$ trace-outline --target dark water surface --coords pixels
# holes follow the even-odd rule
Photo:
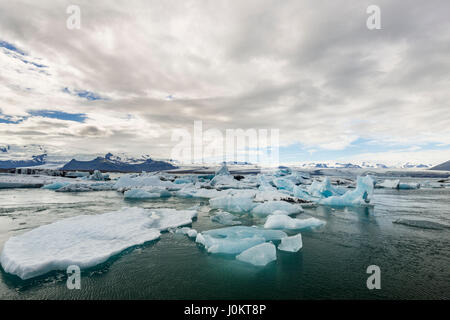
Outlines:
[[[391,223],[399,218],[417,220],[426,220],[450,226],[450,188],[442,189],[398,190],[376,189],[374,208],[344,209],[321,207],[306,209],[302,216],[312,216],[326,221],[326,225],[318,230],[302,231],[303,248],[296,254],[277,251],[278,260],[264,267],[255,267],[226,256],[210,255],[185,236],[180,234],[164,233],[159,240],[139,247],[130,249],[94,268],[82,271],[81,290],[69,290],[66,286],[67,275],[63,272],[53,272],[39,278],[23,281],[0,270],[0,299],[450,299],[450,229],[435,230],[413,227]],[[140,206],[148,208],[158,208],[163,207],[185,209],[201,203],[199,217],[191,226],[199,231],[223,227],[210,221],[210,212],[207,200],[174,198],[136,202],[125,201],[122,195],[114,191],[82,193],[57,193],[47,190],[33,189],[0,190],[0,247],[11,236],[63,218],[84,214],[96,214],[116,210],[126,206]],[[370,265],[378,265],[381,270],[381,290],[368,290],[366,286],[367,275],[366,268]],[[264,222],[248,218],[243,220],[246,225],[259,224]]]

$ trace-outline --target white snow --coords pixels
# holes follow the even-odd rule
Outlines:
[[[91,267],[104,262],[110,257],[119,253],[127,248],[157,239],[161,231],[192,223],[192,218],[196,216],[196,212],[187,210],[179,211],[172,209],[160,209],[150,210],[139,208],[125,208],[121,210],[97,215],[85,215],[61,220],[51,224],[42,226],[17,236],[11,237],[5,244],[0,257],[0,263],[5,271],[18,276],[23,279],[27,279],[41,275],[53,270],[64,270],[70,265],[77,265],[82,269]]]
[[[270,243],[262,243],[252,247],[244,251],[236,257],[237,260],[245,262],[257,266],[264,266],[271,262],[276,260],[276,249],[274,244]]]
[[[282,251],[292,252],[296,252],[300,250],[301,249],[303,245],[302,241],[302,237],[300,233],[299,234],[281,239],[281,243],[279,244],[278,249]]]

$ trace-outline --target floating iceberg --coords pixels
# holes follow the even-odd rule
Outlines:
[[[214,222],[216,222],[223,225],[238,225],[242,223],[239,221],[235,221],[236,217],[232,214],[228,212],[220,212],[215,215],[211,217],[211,221]]]
[[[334,187],[331,183],[330,179],[327,176],[322,182],[316,181],[313,182],[308,188],[308,192],[311,196],[319,198],[327,198],[333,196],[340,195],[344,194],[345,191],[337,187]]]
[[[376,185],[377,187],[386,188],[398,189],[400,182],[400,180],[385,180],[381,183]]]
[[[160,198],[160,193],[151,193],[145,190],[141,189],[131,189],[129,190],[124,192],[124,198],[127,199],[143,199]]]
[[[276,260],[276,249],[273,243],[262,243],[252,247],[244,251],[236,257],[237,260],[245,262],[257,266],[264,266],[271,262]]]
[[[6,242],[0,257],[0,263],[5,271],[18,276],[23,279],[27,279],[41,275],[53,270],[64,270],[70,265],[77,265],[82,269],[91,267],[104,262],[109,258],[132,246],[139,245],[159,238],[161,231],[190,224],[196,215],[196,211],[167,209],[148,210],[140,208],[125,208],[121,210],[98,215],[84,215],[66,219],[47,225],[42,226],[20,235],[12,237]]]
[[[266,216],[272,214],[273,212],[278,210],[286,212],[289,215],[297,213],[303,212],[303,210],[300,204],[292,204],[285,201],[269,201],[258,205],[250,211],[253,215],[262,216]]]
[[[351,191],[347,191],[344,195],[340,196],[333,196],[319,200],[319,204],[325,205],[338,206],[365,206],[369,204],[373,196],[374,185],[374,181],[369,175],[364,177],[358,177],[356,189]]]
[[[403,190],[418,189],[420,188],[420,184],[418,183],[399,183],[398,188]]]
[[[264,228],[269,229],[278,229],[297,230],[307,228],[317,227],[326,223],[321,220],[312,217],[305,219],[300,219],[292,218],[288,216],[279,214],[269,215],[264,225]]]
[[[85,183],[77,183],[69,184],[60,188],[55,190],[57,192],[81,192],[100,191],[106,191],[115,190],[115,186],[111,183],[105,182],[101,182],[91,183],[87,182]]]
[[[170,181],[163,181],[160,177],[156,175],[146,174],[139,175],[127,175],[121,176],[115,184],[115,189],[127,189],[143,187],[149,186],[152,187],[164,187],[169,188],[171,187],[175,189],[179,189],[180,187]]]
[[[209,201],[211,208],[218,209],[222,209],[226,211],[235,212],[248,212],[252,210],[256,205],[253,201],[254,196],[244,195],[228,195],[210,199]]]
[[[294,187],[295,187],[295,183],[288,179],[284,177],[282,179],[281,177],[273,180],[273,182],[277,188],[278,189],[293,191]]]
[[[197,231],[195,229],[187,228],[189,227],[184,227],[176,230],[176,233],[180,233],[186,235],[190,238],[196,238],[197,234]]]
[[[204,246],[207,251],[211,253],[238,254],[256,245],[269,241],[276,240],[280,240],[285,237],[287,237],[287,234],[281,231],[275,230],[265,230],[253,227],[239,226],[232,227],[211,230],[200,233],[197,235],[196,242]]]
[[[40,187],[43,189],[54,190],[56,190],[66,186],[70,184],[69,182],[55,182],[50,184]]]
[[[215,176],[224,175],[230,175],[230,171],[229,173],[226,163],[224,162],[220,168],[215,172]]]
[[[303,246],[301,234],[297,234],[297,235],[281,239],[281,243],[279,244],[278,249],[282,251],[292,252],[296,252],[300,250]]]
[[[104,181],[109,180],[109,175],[107,174],[102,174],[99,170],[95,170],[93,174],[86,178],[89,180],[98,181]]]

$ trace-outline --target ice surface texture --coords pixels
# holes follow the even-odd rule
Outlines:
[[[281,231],[275,230],[265,230],[253,227],[239,226],[232,227],[211,230],[200,233],[197,235],[196,242],[203,245],[208,252],[213,253],[234,254],[238,254],[256,245],[273,240],[280,240],[285,237],[287,237],[287,234]]]
[[[252,247],[244,251],[236,257],[236,259],[244,262],[252,264],[256,266],[264,266],[271,262],[276,260],[276,249],[273,243],[263,243]]]
[[[197,211],[166,209],[147,210],[140,208],[125,208],[119,211],[96,215],[84,215],[66,219],[47,225],[42,226],[20,235],[12,237],[6,242],[0,256],[0,263],[5,271],[18,276],[23,279],[27,279],[41,275],[53,270],[64,270],[70,265],[77,265],[82,269],[94,266],[104,262],[109,258],[132,246],[139,245],[159,238],[160,232],[168,229],[190,224]]]

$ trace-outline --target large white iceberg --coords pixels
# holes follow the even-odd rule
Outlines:
[[[374,184],[374,180],[369,176],[362,177],[357,177],[357,185],[355,189],[347,192],[341,196],[333,196],[326,198],[320,200],[319,204],[335,206],[365,206],[369,204],[373,196]]]
[[[297,230],[307,228],[311,228],[320,226],[326,223],[321,220],[312,217],[305,219],[300,219],[292,218],[286,215],[275,214],[269,216],[264,224],[264,228],[269,229],[278,229]]]
[[[139,208],[125,208],[119,211],[96,215],[84,215],[66,219],[42,226],[20,235],[12,237],[6,241],[0,257],[0,263],[5,271],[18,276],[23,279],[27,279],[41,275],[53,270],[64,270],[71,265],[77,265],[82,269],[91,267],[104,262],[110,257],[119,253],[127,248],[157,239],[161,231],[190,224],[197,213],[189,210],[178,211],[173,209],[160,209],[150,210]]]
[[[273,243],[263,243],[252,247],[244,251],[236,257],[236,259],[257,266],[264,266],[271,262],[276,260],[276,249]]]
[[[281,239],[281,243],[279,244],[278,249],[282,251],[292,252],[296,252],[300,250],[303,246],[301,234],[297,234],[297,235]]]
[[[214,229],[197,234],[196,242],[204,246],[206,250],[210,253],[238,254],[251,247],[269,241],[276,240],[280,240],[285,237],[287,237],[287,234],[278,230],[265,230],[253,227],[239,226],[232,227],[228,227],[219,229]]]

